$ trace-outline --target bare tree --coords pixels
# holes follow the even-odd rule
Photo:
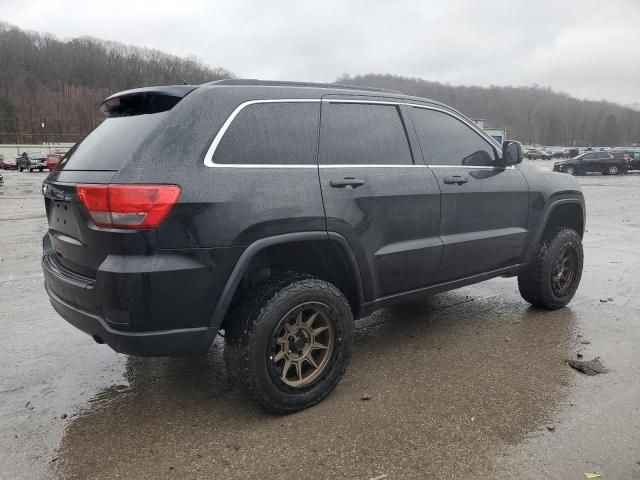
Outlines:
[[[531,144],[558,145],[597,145],[608,146],[640,143],[640,111],[605,101],[592,101],[582,100],[535,85],[527,87],[476,87],[454,86],[412,78],[373,74],[351,77],[344,73],[336,82],[394,89],[407,94],[425,97],[444,102],[472,117],[483,118],[492,126],[507,128],[509,137]]]
[[[97,107],[104,98],[115,91],[150,85],[181,84],[185,80],[190,83],[197,84],[232,76],[229,72],[221,68],[211,68],[195,57],[182,58],[151,49],[133,47],[114,42],[85,37],[62,41],[51,35],[24,31],[4,23],[0,23],[0,120],[0,143],[13,142],[36,135],[47,134],[50,141],[59,140],[75,141],[85,135],[101,122],[103,118]],[[64,138],[55,138],[53,134],[74,134]]]

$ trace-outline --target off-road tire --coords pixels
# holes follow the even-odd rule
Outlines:
[[[566,228],[557,230],[546,236],[542,239],[533,258],[527,267],[518,275],[518,285],[520,293],[524,300],[536,307],[554,310],[566,306],[574,296],[581,278],[584,258],[581,238],[575,230]],[[569,289],[564,295],[559,296],[554,292],[552,274],[554,263],[561,249],[568,244],[575,250],[577,260],[576,271]]]
[[[266,279],[246,293],[225,323],[225,363],[232,382],[251,396],[265,409],[274,413],[287,414],[307,408],[320,402],[333,390],[344,374],[351,355],[353,332],[353,318],[350,306],[343,294],[333,285],[316,277],[295,273],[285,273]],[[335,338],[332,356],[321,376],[307,387],[296,390],[281,384],[270,373],[268,363],[268,350],[274,330],[286,314],[294,308],[307,302],[318,302],[328,307],[335,330]]]

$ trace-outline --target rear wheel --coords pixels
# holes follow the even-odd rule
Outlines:
[[[350,359],[353,330],[353,319],[350,307],[346,299],[336,287],[326,281],[306,275],[290,273],[265,280],[245,295],[239,308],[235,309],[228,321],[226,332],[225,362],[232,381],[255,398],[262,407],[275,413],[289,413],[309,407],[323,400],[335,387],[341,378]]]
[[[581,239],[577,232],[571,229],[561,229],[548,236],[541,242],[533,259],[526,268],[518,277],[518,284],[520,292],[523,298],[534,306],[550,309],[557,309],[566,306],[574,295],[578,287],[581,277],[584,260]]]
[[[618,166],[616,165],[613,165],[609,166],[606,172],[609,175],[618,175],[620,171]]]

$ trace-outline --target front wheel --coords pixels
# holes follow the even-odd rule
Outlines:
[[[245,295],[239,308],[234,310],[227,322],[226,332],[225,361],[232,382],[246,391],[264,408],[275,413],[291,413],[316,404],[325,398],[335,387],[343,375],[350,358],[353,332],[353,319],[350,307],[344,296],[335,286],[321,279],[301,274],[290,273],[267,279]]]
[[[584,257],[581,238],[576,231],[568,228],[559,230],[544,239],[538,247],[536,254],[527,267],[518,275],[518,282],[519,290],[523,298],[534,306],[554,310],[566,306],[574,296],[581,278]]]
[[[564,173],[566,173],[570,175],[575,175],[576,172],[575,167],[574,167],[570,165],[564,168]]]

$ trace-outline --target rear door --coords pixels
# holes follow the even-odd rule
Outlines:
[[[614,160],[612,155],[607,152],[596,152],[596,171],[606,171],[611,165],[618,164]]]
[[[423,164],[414,161],[414,153],[410,145],[406,123],[402,115],[403,107],[393,102],[362,98],[356,100],[333,96],[324,98],[322,104],[319,155],[320,177],[328,230],[340,233],[346,237],[354,250],[363,273],[372,279],[371,292],[373,299],[428,285],[434,282],[440,260],[442,245],[438,235],[440,216],[440,192],[434,176]]]
[[[412,107],[411,112],[417,135],[425,160],[436,176],[442,195],[440,234],[444,247],[438,282],[444,282],[494,270],[516,264],[520,261],[524,250],[527,229],[529,188],[523,174],[515,167],[500,168],[495,165],[497,147],[459,115],[442,109],[426,107]]]
[[[597,161],[595,152],[591,152],[584,155],[579,161],[578,166],[578,170],[585,173],[595,171],[597,168]]]

